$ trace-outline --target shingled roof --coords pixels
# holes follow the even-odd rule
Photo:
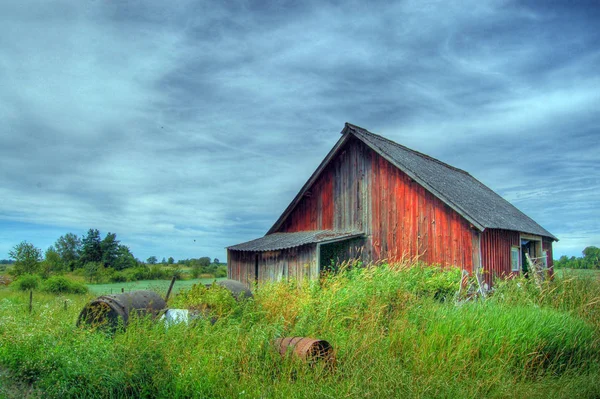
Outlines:
[[[308,244],[334,241],[362,236],[362,232],[347,232],[327,230],[318,230],[316,231],[305,231],[285,233],[273,233],[257,239],[243,243],[228,247],[229,250],[244,251],[271,251],[297,247]]]
[[[518,209],[465,171],[454,167],[429,156],[413,150],[347,122],[342,132],[342,137],[330,152],[300,191],[294,200],[270,230],[268,234],[275,231],[295,206],[306,190],[308,190],[320,173],[333,158],[350,136],[355,137],[402,171],[461,215],[482,232],[486,228],[511,230],[548,237],[557,240],[557,238]]]

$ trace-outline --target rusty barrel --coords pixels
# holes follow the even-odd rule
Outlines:
[[[275,343],[276,347],[281,355],[284,356],[289,353],[291,353],[303,360],[318,360],[333,361],[333,349],[327,341],[323,340],[306,337],[288,337],[276,339]]]
[[[252,291],[247,287],[239,281],[226,279],[216,282],[216,284],[225,288],[233,295],[236,300],[240,300],[242,298],[252,298],[253,296]],[[211,284],[207,284],[207,288],[210,288]]]
[[[80,313],[77,323],[78,326],[83,325],[108,329],[114,331],[121,324],[125,327],[127,326],[130,316],[134,314],[142,316],[147,315],[155,317],[168,306],[162,297],[153,291],[134,291],[134,292],[112,295],[101,296],[92,301],[85,306]]]

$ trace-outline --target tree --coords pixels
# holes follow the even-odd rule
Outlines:
[[[204,267],[208,267],[211,263],[211,259],[208,257],[200,257],[198,261],[200,265]]]
[[[169,257],[167,262],[168,262],[169,265],[173,265],[175,262],[173,257]]]
[[[45,252],[44,259],[41,264],[41,273],[43,278],[48,278],[51,273],[62,272],[67,266],[63,262],[59,254],[52,245]]]
[[[161,263],[164,265],[168,264],[167,263],[167,261],[165,257],[163,257]]]
[[[137,267],[137,262],[135,258],[128,247],[124,245],[118,245],[117,257],[114,262],[114,266],[113,267],[117,270],[121,270],[129,268]]]
[[[80,264],[84,265],[90,262],[102,262],[102,243],[98,229],[89,229],[88,233],[82,240],[82,246],[80,260]]]
[[[148,258],[147,259],[146,261],[147,263],[152,265],[157,264],[158,261],[156,256],[152,256]]]
[[[221,263],[220,262],[218,258],[214,258],[213,263],[217,265]]]
[[[12,250],[9,251],[9,257],[15,260],[14,266],[11,272],[16,276],[27,273],[31,274],[39,272],[39,263],[41,260],[41,250],[37,248],[32,244],[26,241],[22,241],[21,243],[14,246]]]
[[[81,242],[80,238],[76,235],[72,233],[68,233],[59,238],[54,245],[55,250],[59,255],[63,264],[70,270],[74,270],[78,263],[81,249]]]
[[[109,232],[100,244],[102,257],[102,263],[107,267],[114,267],[116,260],[119,255],[119,242],[116,238],[116,234]]]
[[[600,248],[594,246],[590,246],[583,249],[584,260],[587,265],[587,268],[596,268],[596,269],[600,268]]]

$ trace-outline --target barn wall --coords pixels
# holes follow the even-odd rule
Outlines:
[[[319,177],[277,231],[282,232],[290,232],[328,229],[366,231],[369,227],[367,221],[367,216],[369,212],[369,198],[368,185],[370,165],[369,157],[371,151],[356,139],[351,139],[344,147],[339,154],[323,171]]]
[[[367,236],[364,252],[365,259],[398,261],[404,258],[412,259],[418,256],[424,263],[459,266],[471,272],[473,263],[473,241],[475,233],[466,220],[421,186],[411,180],[408,176],[357,139],[351,139],[340,151],[338,156],[327,166],[305,196],[282,224],[278,231],[287,232],[322,229],[357,230],[365,232]]]
[[[542,242],[542,249],[546,251],[547,251],[547,257],[548,255],[547,261],[548,267],[550,270],[552,274],[553,272],[553,247],[552,249],[553,242],[552,240],[544,238]]]
[[[445,266],[458,266],[471,272],[473,264],[473,241],[477,234],[465,219],[393,165],[380,156],[374,154],[371,167],[372,179],[371,189],[372,203],[372,256],[374,260],[385,259],[392,261],[416,258],[428,264],[439,264]]]
[[[274,251],[253,252],[249,251],[228,251],[228,278],[240,281],[250,287],[255,281],[255,266],[256,258],[258,255],[258,284],[265,280],[274,281],[293,279],[301,282],[318,276],[318,271],[316,259],[316,245],[312,244],[294,248]]]
[[[495,277],[503,277],[515,275],[511,271],[511,247],[516,246],[520,247],[520,232],[496,229],[486,229],[481,235],[481,247],[483,275],[486,283],[491,287]]]
[[[228,268],[227,266],[228,279],[236,280],[246,284],[254,279],[255,253],[244,251],[234,251],[228,250],[227,256],[228,258]]]

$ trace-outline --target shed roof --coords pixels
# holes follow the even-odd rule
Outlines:
[[[300,191],[296,197],[280,217],[267,234],[276,230],[295,207],[302,197],[326,166],[335,156],[350,136],[355,137],[409,176],[461,215],[481,231],[487,228],[510,230],[539,235],[557,240],[557,238],[506,200],[465,171],[454,167],[427,155],[410,149],[383,137],[372,133],[358,126],[346,123],[340,139]]]
[[[307,231],[284,233],[273,233],[257,239],[243,243],[228,247],[227,250],[244,251],[267,251],[278,250],[302,246],[307,244],[320,243],[331,241],[336,241],[342,239],[347,239],[362,236],[364,233],[353,231],[347,232],[327,230],[318,230],[316,231]]]

